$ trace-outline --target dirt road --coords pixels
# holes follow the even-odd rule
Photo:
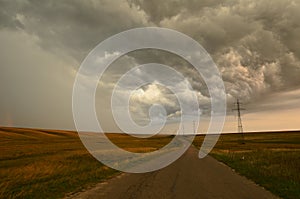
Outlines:
[[[97,185],[91,189],[74,195],[70,198],[84,198],[119,199],[190,199],[198,198],[211,199],[262,199],[277,198],[269,192],[243,177],[238,175],[228,167],[209,156],[202,159],[198,159],[198,151],[192,146],[182,157],[172,164],[165,168],[154,172],[142,174],[123,174],[106,182]]]

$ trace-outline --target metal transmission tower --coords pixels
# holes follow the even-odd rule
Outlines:
[[[238,133],[240,133],[242,137],[241,143],[244,144],[245,144],[244,134],[243,129],[241,115],[241,110],[245,110],[245,109],[241,107],[241,102],[240,104],[239,99],[236,99],[238,100],[234,103],[235,107],[233,110],[233,111],[237,111],[238,121]]]

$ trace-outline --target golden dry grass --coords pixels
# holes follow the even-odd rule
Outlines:
[[[7,128],[1,128],[0,131],[0,186],[0,198],[58,198],[63,197],[66,193],[80,190],[94,183],[105,179],[117,172],[107,168],[92,157],[83,146],[78,138],[77,133],[68,131],[41,130],[29,129]]]
[[[155,151],[163,147],[169,143],[172,140],[173,136],[163,135],[156,135],[152,137],[148,138],[139,138],[135,137],[125,134],[117,134],[109,133],[111,134],[106,134],[109,139],[115,144],[123,149],[124,149],[131,152],[140,153],[150,152]]]
[[[6,128],[2,127],[0,131],[0,198],[59,198],[70,192],[75,192],[106,179],[118,172],[103,165],[92,157],[84,147],[81,142],[76,132],[69,131],[49,130],[14,128]],[[171,136],[156,136],[153,138],[145,139],[132,137],[124,134],[111,134],[106,134],[112,142],[128,151],[135,152],[147,152],[156,150],[162,147],[171,140]]]
[[[71,192],[76,192],[81,190],[117,174],[118,172],[103,165],[92,157],[84,147],[81,142],[76,132],[69,131],[47,130],[12,128],[0,128],[0,198],[60,198]],[[300,136],[299,132],[286,132],[284,133],[257,133],[247,134],[245,137],[246,144],[240,144],[240,140],[241,136],[237,134],[227,135],[222,135],[211,154],[219,160],[224,162],[235,169],[242,174],[262,185],[276,194],[288,198],[294,198],[300,194],[298,188],[300,184],[299,176],[300,170]],[[167,144],[172,140],[173,136],[155,136],[147,139],[137,138],[122,134],[106,134],[109,139],[117,145],[131,152],[147,152],[157,150]],[[194,141],[194,145],[199,147],[203,140],[204,136],[197,136]]]

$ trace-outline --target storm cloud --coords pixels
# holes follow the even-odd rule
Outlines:
[[[15,122],[20,125],[30,124],[30,119],[20,122],[25,114],[24,108],[12,109],[7,107],[21,107],[21,100],[15,100],[15,93],[22,93],[23,88],[15,85],[30,83],[31,89],[37,89],[44,98],[34,103],[30,100],[23,100],[29,110],[38,105],[42,107],[53,103],[45,100],[52,97],[54,93],[41,91],[53,89],[53,85],[48,78],[38,80],[43,83],[43,89],[34,84],[31,77],[49,73],[55,79],[62,75],[66,76],[65,80],[59,79],[60,84],[65,85],[58,89],[62,104],[68,104],[70,99],[72,85],[76,71],[85,57],[98,43],[115,34],[131,28],[153,26],[169,28],[179,31],[191,37],[200,43],[210,54],[220,70],[225,85],[229,109],[235,99],[239,98],[251,107],[264,102],[267,96],[271,96],[286,92],[298,92],[300,85],[300,0],[273,1],[263,0],[258,1],[244,0],[210,1],[185,0],[153,1],[140,0],[116,1],[103,0],[99,1],[33,1],[15,1],[1,0],[0,5],[0,35],[4,43],[0,46],[1,70],[0,88],[5,98],[0,99],[2,110],[1,123],[5,123],[7,114],[13,115]],[[98,92],[100,113],[104,114],[101,104],[109,100],[109,91],[114,85],[120,76],[129,69],[140,64],[155,62],[169,65],[180,72],[189,80],[199,100],[199,104],[205,107],[209,106],[209,95],[206,85],[200,76],[190,64],[174,55],[156,50],[147,50],[143,52],[133,52],[121,58],[108,70],[99,84],[101,88]],[[167,113],[169,117],[177,115],[181,111],[176,102],[171,103],[169,99],[173,99],[168,90],[153,85],[144,88],[146,94],[157,92],[163,104],[167,107]],[[150,105],[158,101],[148,96],[147,100],[142,100],[138,97],[133,97],[133,111],[140,107],[140,117],[146,117]],[[57,107],[56,111],[49,110],[49,117],[54,117],[60,111],[70,113],[70,105],[62,106],[57,102],[53,106]],[[23,76],[19,79],[5,78],[8,74],[15,74],[19,71],[26,70],[26,66],[34,75]],[[6,53],[9,49],[19,49],[18,53],[25,51],[24,56],[20,55],[24,64],[13,61],[16,55]],[[26,60],[26,55],[31,53],[27,51],[32,51],[32,57],[41,56],[34,60]],[[70,114],[67,115],[68,123],[65,128],[72,128]],[[43,126],[47,122],[36,123],[32,122],[37,126]],[[295,95],[282,95],[288,100]],[[274,109],[271,105],[265,109]],[[56,126],[54,121],[50,126]],[[59,128],[65,126],[61,124]]]

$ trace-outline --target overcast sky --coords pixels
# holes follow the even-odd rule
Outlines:
[[[132,28],[153,26],[173,29],[182,32],[199,42],[209,53],[220,70],[226,89],[228,115],[224,131],[229,132],[236,131],[235,117],[232,111],[234,99],[239,98],[244,104],[243,119],[245,131],[277,130],[286,129],[300,129],[300,0],[257,0],[232,0],[222,1],[200,0],[175,0],[163,1],[159,0],[97,1],[33,1],[20,1],[0,0],[0,125],[10,126],[62,129],[75,129],[72,114],[72,90],[75,77],[82,61],[98,43],[115,34]],[[96,106],[99,119],[103,123],[105,131],[116,131],[109,107],[111,91],[122,74],[138,65],[154,62],[167,65],[180,72],[190,82],[204,116],[209,108],[210,97],[204,82],[189,63],[175,55],[157,50],[145,50],[130,53],[122,57],[111,65],[100,81],[96,96]],[[167,117],[173,120],[172,126],[180,112],[178,102],[169,90],[154,83],[141,88],[132,96],[130,109],[134,120],[138,123],[149,122],[148,111],[153,103],[159,103],[165,107]],[[149,78],[150,73],[142,73],[139,78]],[[181,92],[188,101],[189,91]],[[204,127],[198,131],[204,131]]]

